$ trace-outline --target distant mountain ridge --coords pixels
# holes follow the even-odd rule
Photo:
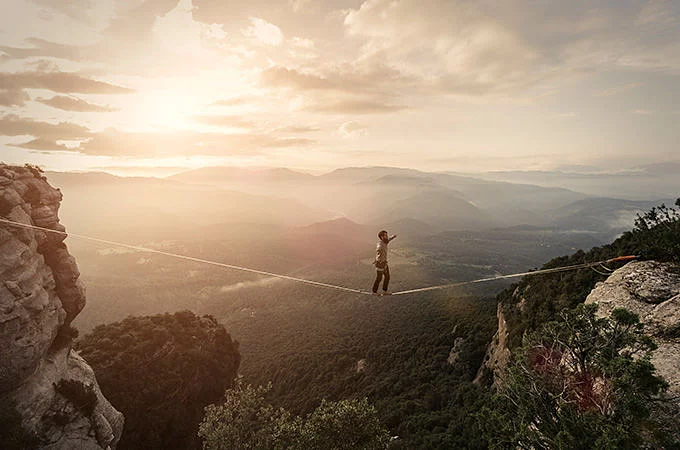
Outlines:
[[[459,174],[427,172],[412,169],[385,167],[352,167],[337,169],[324,174],[314,175],[285,168],[206,167],[187,171],[163,179],[138,177],[124,178],[102,173],[50,173],[51,179],[67,193],[68,202],[63,207],[64,218],[83,227],[96,230],[94,222],[111,224],[107,233],[135,220],[150,229],[238,222],[291,226],[303,226],[343,216],[356,223],[371,224],[382,228],[406,220],[416,221],[424,226],[410,228],[422,235],[424,230],[432,234],[448,230],[481,229],[527,225],[590,232],[614,234],[631,226],[636,213],[655,202],[629,201],[612,198],[591,197],[568,189],[481,179]]]
[[[659,163],[636,166],[624,170],[612,171],[605,168],[588,168],[580,172],[578,167],[565,170],[541,171],[500,171],[477,174],[478,177],[486,180],[505,181],[515,183],[529,183],[546,187],[554,187],[559,186],[575,190],[592,196],[639,200],[652,200],[658,198],[676,198],[680,190],[680,161],[671,161],[663,163]]]

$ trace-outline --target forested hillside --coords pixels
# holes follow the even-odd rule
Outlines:
[[[197,435],[198,427],[205,406],[220,399],[226,389],[233,386],[240,360],[238,345],[215,319],[209,316],[199,317],[188,311],[144,317],[130,317],[120,322],[99,326],[78,341],[75,348],[91,362],[103,391],[125,416],[125,425],[119,449],[197,449],[201,447]]]
[[[572,308],[583,302],[597,282],[606,279],[606,272],[601,271],[587,270],[572,271],[556,275],[539,275],[525,278],[520,282],[506,289],[498,295],[498,300],[502,305],[502,310],[508,324],[510,349],[518,346],[525,331],[532,331],[544,323],[555,318],[557,312],[565,308]],[[582,263],[588,261],[600,261],[623,255],[636,255],[643,259],[653,259],[659,261],[680,261],[680,226],[679,211],[671,207],[662,205],[651,209],[637,218],[634,229],[627,232],[610,244],[595,247],[587,251],[579,251],[569,256],[558,257],[545,264],[543,268],[551,268]],[[675,204],[680,208],[680,198]],[[611,268],[621,266],[614,263]]]

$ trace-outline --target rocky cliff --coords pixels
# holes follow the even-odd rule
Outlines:
[[[652,336],[659,348],[652,355],[652,361],[658,372],[669,384],[669,395],[680,405],[680,266],[649,261],[630,263],[614,272],[607,280],[597,285],[587,298],[585,303],[598,303],[598,316],[608,316],[614,308],[625,308],[639,315],[640,319],[645,325],[645,333]]]
[[[115,448],[122,431],[123,417],[102,395],[92,370],[82,358],[71,350],[70,324],[85,305],[85,290],[79,279],[79,271],[64,242],[65,235],[17,227],[0,223],[0,347],[2,351],[0,362],[0,401],[16,410],[26,431],[41,441],[40,447],[50,449],[86,449]],[[0,164],[0,218],[64,232],[65,228],[59,223],[58,212],[62,196],[59,190],[50,186],[39,170],[31,167],[16,167]]]
[[[645,325],[645,332],[653,338],[658,346],[652,360],[659,374],[669,382],[669,394],[680,403],[680,266],[672,264],[652,261],[630,262],[613,272],[605,281],[597,283],[585,300],[586,303],[595,303],[599,304],[598,315],[607,317],[614,308],[625,308],[637,314]],[[475,381],[482,382],[490,376],[496,384],[500,379],[500,374],[509,362],[510,352],[508,347],[509,331],[503,309],[503,303],[498,304],[498,329],[487,349],[486,356]],[[524,296],[530,290],[537,287],[527,284],[521,288],[516,289],[507,301],[520,315],[524,314],[525,301]],[[551,301],[548,297],[542,301]]]
[[[505,368],[509,361],[510,353],[507,342],[508,338],[508,332],[507,323],[503,313],[501,303],[499,303],[497,309],[498,328],[487,349],[482,365],[478,371],[474,381],[476,383],[481,383],[489,376],[493,378],[494,382],[500,379],[501,372]]]

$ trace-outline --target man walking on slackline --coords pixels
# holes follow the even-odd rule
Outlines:
[[[384,276],[382,295],[391,295],[388,289],[390,278],[390,274],[387,260],[388,248],[389,242],[398,236],[394,235],[388,238],[388,233],[385,229],[378,233],[379,240],[376,247],[376,257],[374,263],[377,272],[375,281],[372,289],[373,295],[381,295],[377,292],[381,280]]]

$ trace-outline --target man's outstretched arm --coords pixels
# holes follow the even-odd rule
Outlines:
[[[393,235],[390,237],[389,237],[388,241],[391,241],[397,237],[396,233],[395,235]]]

